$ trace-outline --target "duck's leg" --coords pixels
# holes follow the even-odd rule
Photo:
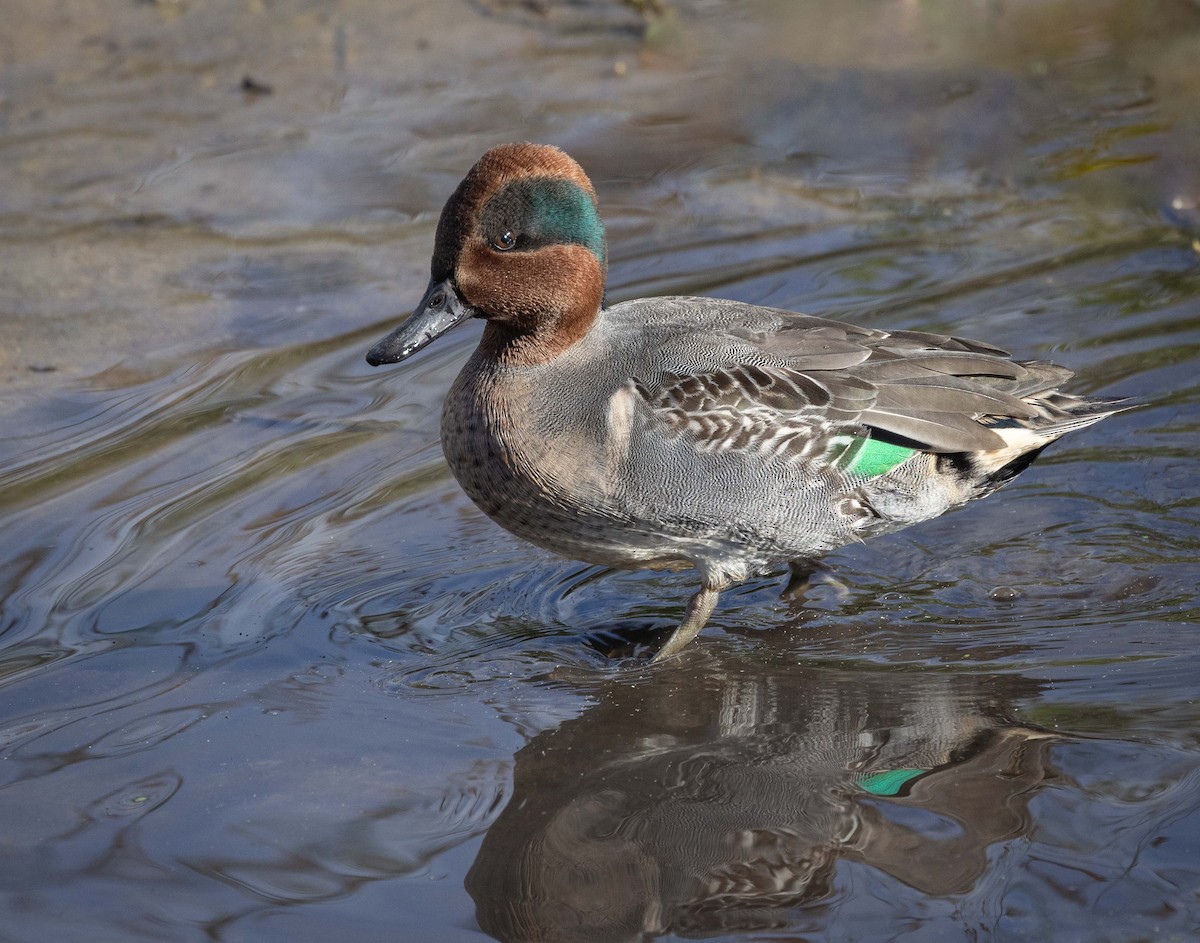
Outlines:
[[[728,583],[706,581],[701,587],[688,601],[684,619],[653,658],[651,663],[656,663],[666,660],[681,651],[702,629],[707,622],[715,607],[721,591],[728,587]]]
[[[781,593],[781,598],[789,600],[802,599],[815,573],[825,568],[813,560],[799,560],[789,562],[790,575],[787,583]]]
[[[819,561],[814,559],[804,559],[789,562],[790,575],[787,583],[781,593],[781,598],[788,600],[798,600],[802,601],[806,592],[812,585],[818,575],[827,577],[831,572],[830,568]]]
[[[789,579],[780,597],[790,602],[802,603],[807,592],[816,582],[815,578],[819,576],[834,588],[838,596],[843,598],[849,595],[849,587],[834,576],[832,568],[817,560],[798,560],[789,563],[790,574]]]

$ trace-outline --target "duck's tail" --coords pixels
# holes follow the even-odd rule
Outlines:
[[[1029,418],[983,417],[978,420],[1003,439],[1006,445],[998,449],[966,453],[962,456],[971,466],[982,486],[982,495],[990,492],[1023,471],[1047,446],[1067,433],[1087,427],[1107,417],[1138,405],[1127,399],[1102,399],[1077,396],[1049,389],[1024,396],[1023,400],[1036,410],[1036,415]]]

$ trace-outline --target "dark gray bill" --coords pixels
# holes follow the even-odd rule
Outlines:
[[[366,355],[367,362],[373,366],[399,362],[409,357],[471,315],[471,309],[460,299],[450,281],[431,282],[421,302],[411,315],[401,326],[374,345]]]

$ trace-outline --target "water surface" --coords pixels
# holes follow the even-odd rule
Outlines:
[[[1196,110],[1200,9],[1188,2],[816,3],[722,0],[645,13],[615,2],[125,4],[77,1],[12,11],[0,49],[0,381],[0,940],[634,940],[688,938],[773,941],[1190,940],[1200,934],[1200,660],[1197,638],[1200,297],[1200,123]],[[399,369],[371,371],[362,354],[420,298],[438,209],[465,169],[490,143],[529,138],[565,145],[594,176],[609,229],[612,299],[667,292],[708,293],[891,328],[954,332],[1074,368],[1073,391],[1134,397],[1145,405],[1064,440],[1004,492],[924,526],[831,555],[834,575],[790,602],[772,578],[726,593],[708,629],[682,658],[652,669],[638,663],[638,643],[680,619],[690,575],[610,572],[549,556],[504,534],[463,498],[440,457],[436,413],[478,330],[467,326]]]

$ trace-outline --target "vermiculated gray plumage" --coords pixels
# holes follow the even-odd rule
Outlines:
[[[747,304],[703,298],[657,298],[626,302],[602,311],[589,335],[546,365],[510,369],[475,354],[446,401],[442,430],[448,461],[466,491],[495,520],[521,537],[569,556],[613,566],[698,567],[706,580],[727,584],[940,514],[992,488],[991,475],[1070,430],[1100,420],[1117,405],[1074,397],[1056,391],[1072,372],[1046,362],[1014,362],[1000,349],[978,342],[922,332],[884,332]],[[838,461],[849,446],[866,437],[914,449],[913,456],[882,475],[866,476]]]

